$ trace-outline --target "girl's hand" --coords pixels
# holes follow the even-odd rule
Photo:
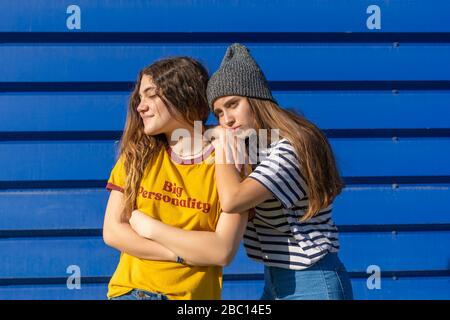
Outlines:
[[[245,144],[245,139],[247,132],[239,129],[235,131],[230,129],[226,129],[220,126],[216,126],[213,130],[212,136],[214,139],[212,143],[216,151],[216,164],[234,164],[238,172],[242,172],[241,171],[243,167],[247,169],[248,160],[249,161]]]
[[[217,126],[213,128],[208,130],[208,137],[211,141],[212,144],[216,150],[220,150],[219,151],[223,149],[223,147],[225,139],[226,131],[223,127],[219,126]]]
[[[134,210],[131,215],[129,222],[133,230],[140,236],[148,239],[152,239],[153,232],[160,222],[160,221],[150,217],[142,212],[138,210]]]

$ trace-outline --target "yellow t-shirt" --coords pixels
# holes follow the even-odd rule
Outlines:
[[[176,157],[170,148],[161,150],[151,161],[145,171],[137,198],[137,209],[169,225],[188,230],[215,231],[221,210],[215,180],[214,150],[211,144],[203,154],[203,161],[189,164]],[[166,295],[170,299],[220,299],[222,286],[222,268],[218,266],[201,267],[197,266],[190,266],[174,262],[157,261],[141,259],[122,252],[118,266],[109,283],[107,298],[116,297],[127,293],[133,289],[139,289]],[[113,168],[106,189],[123,191],[126,177],[123,160],[121,156]]]

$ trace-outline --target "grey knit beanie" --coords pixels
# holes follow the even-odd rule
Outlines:
[[[215,100],[221,97],[235,95],[270,100],[276,102],[272,95],[266,79],[262,71],[245,46],[238,43],[234,43],[228,47],[219,69],[212,75],[208,83],[207,90],[207,97],[210,108],[213,110],[213,104]]]

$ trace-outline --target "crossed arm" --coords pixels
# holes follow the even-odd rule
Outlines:
[[[130,220],[131,227],[141,236],[145,238],[154,240],[162,244],[170,250],[174,252],[185,260],[187,264],[194,265],[213,265],[226,266],[232,261],[239,247],[240,241],[243,236],[248,218],[248,213],[221,213],[217,226],[215,231],[193,231],[185,230],[165,224],[157,219],[154,219],[135,209]]]
[[[106,244],[120,251],[142,259],[153,260],[176,261],[177,255],[173,252],[157,242],[142,237],[134,231],[129,223],[122,221],[120,215],[124,208],[123,195],[120,191],[112,190],[109,197],[105,214],[103,229],[103,239]]]
[[[247,212],[241,213],[221,213],[215,232],[205,231],[188,231],[167,225],[158,220],[152,218],[137,210],[133,211],[132,216],[129,223],[120,221],[120,213],[123,208],[123,194],[118,191],[112,190],[109,198],[104,221],[103,236],[105,243],[121,251],[142,259],[165,261],[176,261],[178,256],[182,257],[187,264],[199,266],[215,265],[224,266],[230,263],[238,248],[245,229],[248,218]]]

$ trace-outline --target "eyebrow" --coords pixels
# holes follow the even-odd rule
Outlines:
[[[227,102],[225,102],[223,106],[226,108],[233,103],[239,100],[239,98],[237,97],[229,99]]]
[[[223,108],[228,108],[229,106],[230,105],[235,102],[239,100],[241,98],[237,97],[233,97],[235,98],[230,98],[229,100],[224,103]],[[216,111],[220,111],[222,109],[220,108],[216,108],[215,110],[214,108],[214,113],[216,113]]]
[[[152,89],[156,89],[156,87],[154,86],[149,86],[151,87],[147,87],[145,90],[144,89],[142,93],[139,93],[140,97],[143,93],[144,94],[148,91]]]

